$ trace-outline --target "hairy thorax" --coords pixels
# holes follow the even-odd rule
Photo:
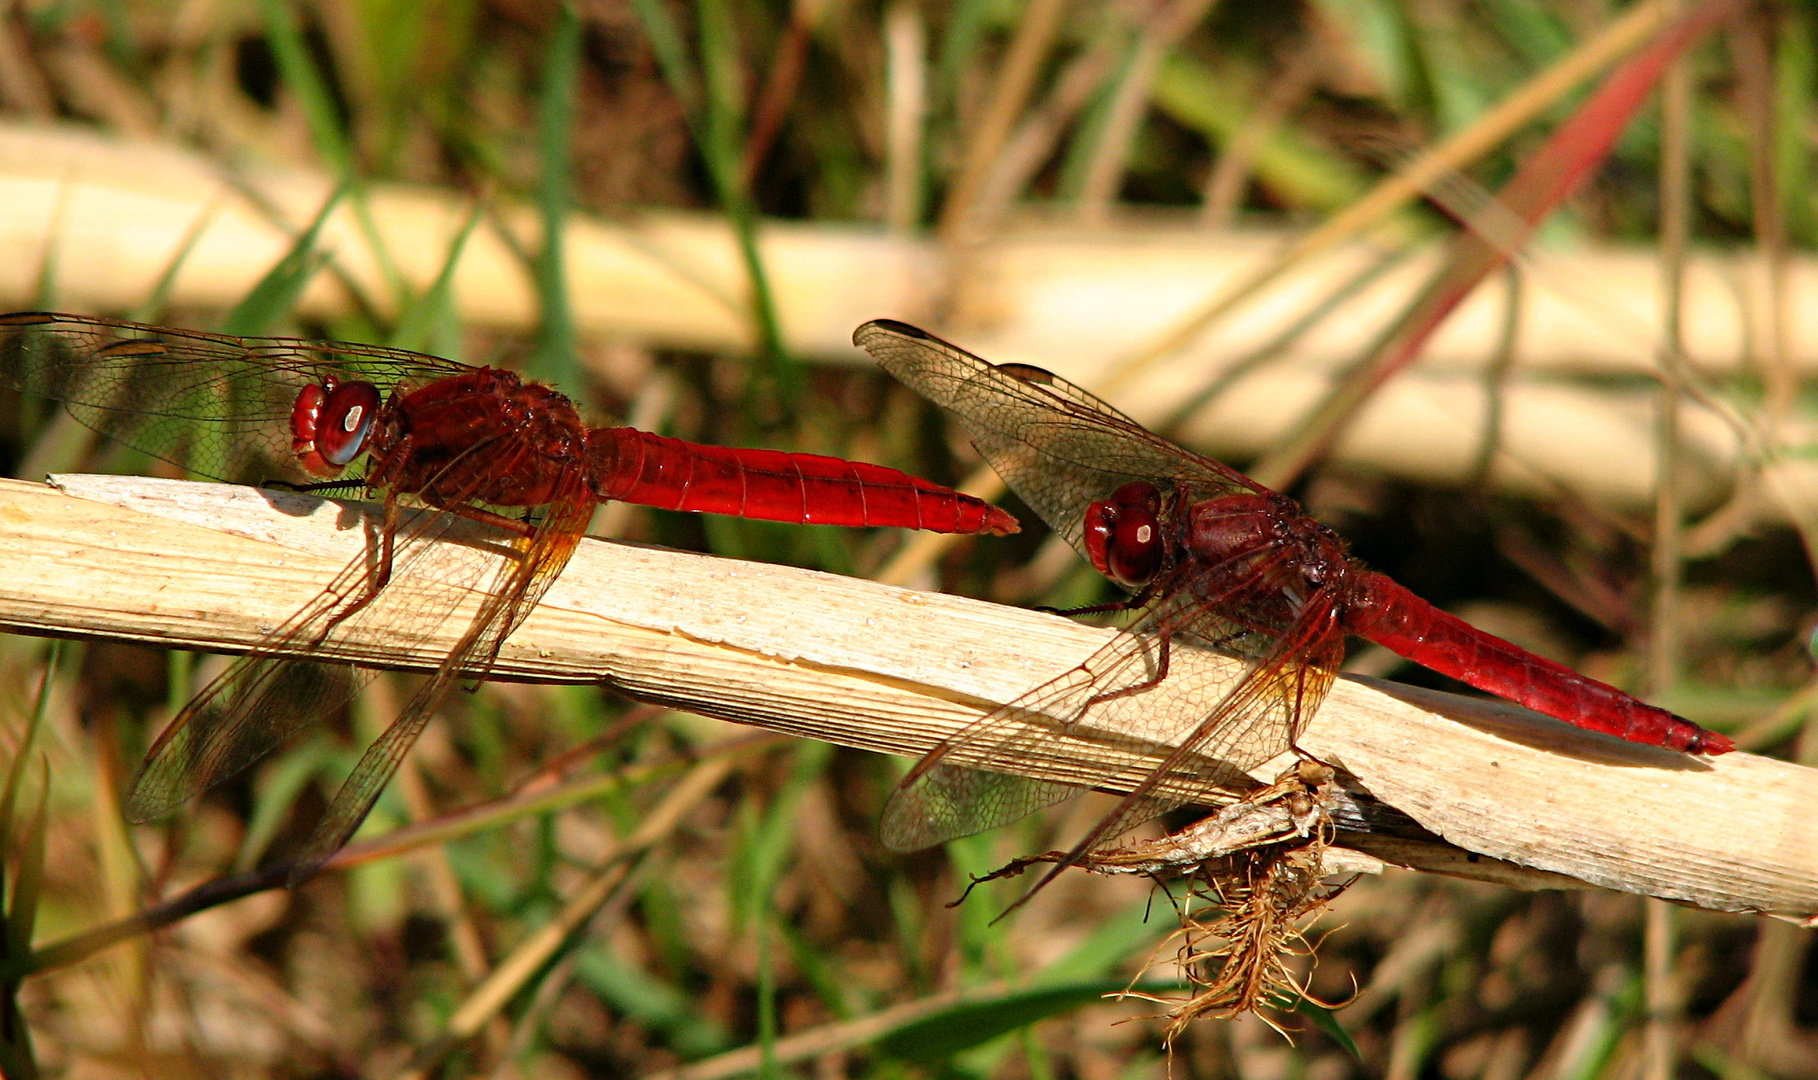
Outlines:
[[[1252,629],[1281,632],[1299,617],[1309,597],[1323,589],[1344,589],[1353,567],[1340,537],[1302,512],[1294,502],[1274,493],[1241,493],[1202,501],[1190,509],[1183,543],[1193,566],[1193,587],[1200,597],[1228,611],[1241,612]]]
[[[550,502],[578,478],[587,430],[569,399],[547,386],[524,382],[509,371],[481,368],[396,395],[388,407],[378,446],[373,451],[373,481],[416,493],[434,506],[473,500],[501,506],[532,506]]]

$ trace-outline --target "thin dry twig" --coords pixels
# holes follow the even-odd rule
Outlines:
[[[726,779],[735,763],[731,758],[721,757],[699,763],[669,791],[607,858],[602,870],[565,902],[558,913],[525,939],[480,983],[447,1021],[442,1032],[422,1048],[401,1076],[412,1078],[427,1076],[451,1050],[480,1031],[597,911],[609,901],[632,874],[631,860],[645,853],[680,825],[684,816]]]
[[[1107,118],[1082,182],[1078,208],[1079,217],[1088,223],[1101,224],[1108,219],[1131,147],[1153,92],[1154,82],[1164,59],[1194,27],[1204,20],[1216,0],[1173,0],[1161,6],[1145,23],[1136,51],[1110,105]]]
[[[970,227],[970,216],[978,193],[998,159],[1000,150],[1025,105],[1058,30],[1066,5],[1065,0],[1032,0],[1023,9],[1016,30],[989,95],[985,111],[972,128],[960,170],[949,191],[941,213],[940,232],[946,243],[963,242]]]

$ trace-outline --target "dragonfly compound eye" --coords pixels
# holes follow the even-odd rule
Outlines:
[[[1154,486],[1145,482],[1132,482],[1118,489],[1110,498],[1092,503],[1087,512],[1084,540],[1089,558],[1097,570],[1123,585],[1134,587],[1146,584],[1159,572],[1164,548],[1159,520],[1160,494]]]
[[[299,393],[291,418],[293,448],[305,470],[314,475],[331,478],[363,451],[378,413],[380,395],[374,384],[358,381],[343,383],[327,380],[322,384],[309,386]]]

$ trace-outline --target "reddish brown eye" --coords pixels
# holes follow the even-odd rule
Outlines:
[[[1159,521],[1160,495],[1154,485],[1144,482],[1132,482],[1118,489],[1110,498],[1093,503],[1086,514],[1084,542],[1090,559],[1096,569],[1121,584],[1134,587],[1146,584],[1160,571],[1164,550]]]
[[[325,460],[337,466],[345,466],[362,452],[378,412],[379,393],[376,387],[367,382],[350,382],[331,389],[323,406],[315,442]]]
[[[331,478],[363,451],[377,415],[380,396],[376,386],[358,381],[340,384],[330,379],[321,384],[308,386],[299,393],[291,417],[293,448],[305,470],[314,475]]]

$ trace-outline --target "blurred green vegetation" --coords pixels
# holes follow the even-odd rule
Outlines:
[[[411,181],[534,205],[546,239],[520,255],[534,271],[541,319],[521,340],[464,331],[446,277],[418,296],[390,272],[393,304],[358,296],[350,314],[325,323],[297,318],[293,305],[320,260],[307,234],[234,311],[179,310],[152,294],[132,317],[190,326],[380,342],[526,367],[608,416],[636,413],[657,368],[681,390],[647,425],[682,436],[861,457],[954,483],[971,467],[929,410],[873,372],[814,369],[786,352],[753,235],[761,218],[874,223],[939,232],[1018,40],[1034,39],[1030,91],[1011,119],[1050,109],[1057,136],[1016,192],[1020,212],[1079,213],[1110,161],[1115,207],[1175,215],[1183,227],[1304,226],[1348,207],[1410,152],[1461,132],[1620,13],[1557,0],[1316,0],[1296,5],[988,0],[603,0],[573,7],[533,0],[325,0],[204,5],[35,0],[0,8],[0,123],[64,121],[327,171],[360,215],[371,182]],[[576,802],[511,810],[447,844],[374,860],[291,893],[262,892],[26,982],[0,1006],[5,1074],[304,1075],[383,1073],[410,1060],[445,1075],[627,1076],[755,1048],[742,1069],[804,1076],[1163,1076],[1162,1023],[1145,1003],[1087,1004],[1109,988],[1170,981],[1172,910],[1141,883],[1068,876],[1027,909],[995,923],[1017,886],[992,882],[950,910],[967,877],[1076,836],[1092,811],[1075,807],[909,857],[882,850],[874,823],[903,763],[812,745],[740,749],[730,778],[693,806],[549,960],[526,972],[470,1037],[443,1043],[474,988],[612,866],[609,855],[727,728],[583,689],[490,686],[449,706],[361,834],[370,837],[539,783],[624,773]],[[1306,1017],[1283,1016],[1292,1044],[1255,1020],[1195,1023],[1173,1047],[1172,1076],[1624,1077],[1641,1072],[1648,979],[1668,982],[1683,1005],[1681,1076],[1818,1075],[1818,976],[1805,965],[1806,936],[1740,918],[1681,911],[1670,971],[1643,967],[1643,903],[1619,894],[1523,893],[1394,872],[1354,887],[1326,920],[1310,988],[1338,1011],[1356,1052]],[[49,679],[43,723],[24,705],[0,714],[7,780],[0,815],[7,850],[5,959],[111,919],[299,842],[382,711],[368,702],[168,823],[128,831],[112,802],[156,727],[211,667],[101,641],[67,648],[0,638],[0,699],[24,703]],[[1642,667],[1648,525],[1582,506],[1321,472],[1300,490],[1366,559],[1442,605],[1476,604],[1546,628],[1532,642],[1615,680]],[[1693,241],[1777,255],[1813,246],[1814,11],[1791,4],[1760,8],[1690,57]],[[576,334],[559,238],[568,218],[655,206],[713,210],[734,224],[752,287],[752,356],[611,351]],[[1686,567],[1686,671],[1661,696],[1690,716],[1754,735],[1754,750],[1798,754],[1807,719],[1812,575],[1797,533],[1752,529]],[[878,572],[904,537],[632,510],[612,530],[638,540],[863,575]],[[1659,242],[1661,121],[1650,109],[1624,132],[1610,161],[1546,228],[1552,242]],[[1003,541],[963,541],[942,556],[930,585],[1072,607],[1111,595],[1091,573],[1029,570],[1040,530]],[[906,195],[886,185],[887,25],[916,30],[927,81]],[[1580,88],[1470,168],[1471,179],[1494,189],[1583,98]],[[1127,145],[1117,143],[1116,103],[1147,49],[1157,53]],[[41,463],[43,418],[27,407],[9,430],[8,459]],[[42,266],[40,306],[59,306],[55,257]],[[1542,570],[1510,552],[1534,536],[1546,539]],[[822,1040],[809,1061],[788,1052],[796,1037]],[[1437,231],[1443,208],[1415,209]]]

